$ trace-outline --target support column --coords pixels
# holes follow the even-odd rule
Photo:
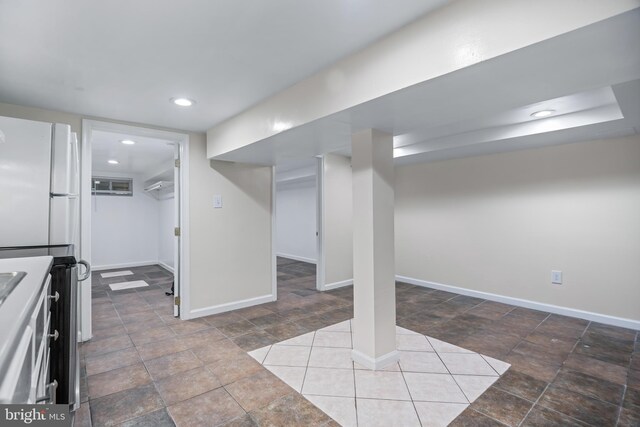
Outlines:
[[[399,354],[396,349],[396,338],[394,232],[394,188],[393,139],[391,135],[376,130],[368,129],[352,135],[353,213],[353,243],[354,297],[353,344],[352,359],[370,369],[381,369],[397,361]]]

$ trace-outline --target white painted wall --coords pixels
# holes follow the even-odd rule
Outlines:
[[[94,268],[116,268],[120,266],[148,263],[152,264],[158,262],[159,228],[159,211],[158,201],[150,195],[144,192],[144,184],[143,177],[139,175],[130,175],[105,171],[93,171],[94,176],[133,178],[133,196],[112,196],[92,195],[92,263]]]
[[[204,134],[190,136],[190,251],[191,263],[190,277],[191,283],[190,300],[192,317],[203,316],[232,309],[275,300],[273,285],[275,271],[272,248],[272,168],[213,161],[206,159],[206,142]],[[223,207],[217,210],[213,207],[213,195],[222,195]]]
[[[165,199],[157,200],[159,217],[158,226],[158,262],[162,265],[171,269],[174,269],[174,253],[175,239],[174,234],[175,220],[174,222],[175,214],[174,212],[176,199],[172,196]]]
[[[316,229],[317,205],[316,176],[312,175],[304,178],[277,184],[276,199],[276,254],[280,256],[307,262],[315,263],[317,259],[317,246]]]
[[[587,142],[523,151],[400,167],[396,168],[396,207],[395,218],[396,272],[401,276],[510,297],[638,321],[640,314],[640,135],[625,138]],[[562,270],[564,282],[561,286],[551,284],[551,270]]]
[[[343,156],[332,154],[325,154],[323,161],[323,208],[323,243],[324,271],[322,275],[325,289],[352,284],[353,277],[353,205],[351,160]]]

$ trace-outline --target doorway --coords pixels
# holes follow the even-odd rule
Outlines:
[[[91,305],[93,291],[98,297],[127,298],[127,294],[138,296],[153,296],[153,302],[161,305],[166,314],[179,317],[184,303],[182,296],[188,288],[184,269],[186,240],[185,218],[186,200],[187,135],[105,122],[85,120],[83,124],[81,210],[81,255],[93,265],[92,282],[80,289],[81,313],[80,329],[83,342],[92,337]]]
[[[316,218],[317,212],[317,187],[315,159],[311,159],[307,162],[277,166],[275,176],[275,213],[276,221],[275,244],[277,260],[276,264],[277,274],[277,293],[279,301],[304,297],[316,293],[318,255],[317,250],[318,231]]]
[[[333,153],[328,153],[317,157],[317,214],[317,227],[318,231],[317,248],[318,257],[317,270],[317,282],[316,287],[318,291],[327,291],[353,285],[353,207],[351,158],[345,155]]]

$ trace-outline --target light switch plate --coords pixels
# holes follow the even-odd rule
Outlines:
[[[562,271],[560,271],[552,270],[551,275],[551,280],[552,284],[562,284]]]
[[[222,208],[223,204],[222,203],[222,196],[220,195],[214,195],[213,200],[213,207],[216,208]]]

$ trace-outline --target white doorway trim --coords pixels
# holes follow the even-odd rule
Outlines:
[[[316,289],[319,291],[325,291],[325,263],[324,232],[325,228],[324,213],[324,203],[325,205],[324,188],[325,171],[324,162],[324,156],[321,155],[316,157],[317,161],[316,178],[316,211],[317,233],[316,240],[317,244],[316,283]]]
[[[81,224],[80,249],[81,258],[91,262],[91,184],[92,160],[91,143],[92,133],[96,130],[129,134],[133,136],[141,136],[162,139],[176,143],[178,147],[180,160],[179,177],[179,195],[175,202],[179,204],[179,225],[181,233],[178,246],[178,262],[176,266],[178,273],[181,318],[186,319],[190,318],[191,307],[189,295],[190,286],[189,277],[189,176],[189,138],[188,134],[98,120],[82,119],[81,165],[81,209],[80,220]],[[83,342],[92,338],[91,312],[91,277],[80,286],[81,315],[80,322],[80,335]]]
[[[272,301],[277,301],[277,250],[276,246],[277,232],[277,219],[276,215],[277,195],[276,167],[272,166],[271,170],[272,188],[271,187],[272,197],[271,201],[272,205],[271,226],[271,240],[272,262]]]

